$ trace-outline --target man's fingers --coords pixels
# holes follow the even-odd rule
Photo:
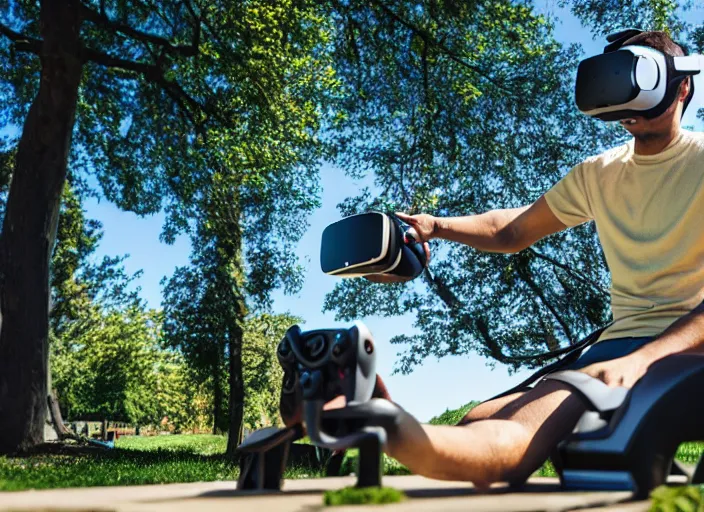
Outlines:
[[[429,266],[431,259],[430,247],[428,242],[425,242],[423,245],[426,257],[426,267]]]
[[[410,224],[416,225],[418,223],[417,219],[411,216],[401,212],[395,212],[395,215],[401,219],[408,222]]]
[[[327,410],[338,409],[346,406],[346,399],[344,395],[339,395],[339,396],[328,402],[323,406],[323,410]]]
[[[375,386],[372,395],[373,398],[382,398],[391,401],[391,397],[387,388],[380,375],[377,373],[376,378]]]

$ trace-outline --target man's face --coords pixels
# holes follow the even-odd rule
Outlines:
[[[689,93],[689,82],[690,78],[683,83],[680,89],[677,99],[664,113],[657,117],[652,119],[647,119],[642,116],[638,116],[627,119],[621,120],[620,124],[637,139],[645,141],[652,139],[659,138],[670,133],[675,129],[679,127],[682,109],[686,98]]]

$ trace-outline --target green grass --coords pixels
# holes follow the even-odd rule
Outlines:
[[[392,488],[382,487],[363,488],[347,487],[342,489],[325,492],[323,498],[325,506],[351,505],[370,504],[381,504],[396,503],[402,501],[406,498],[405,494],[401,491]]]
[[[348,449],[345,454],[340,470],[340,475],[348,475],[352,473],[356,474],[359,455],[359,449]],[[384,454],[383,456],[384,472],[383,470],[384,475],[407,475],[411,474],[409,469],[394,459],[389,457]]]
[[[114,450],[92,450],[77,453],[70,449],[59,453],[41,454],[24,457],[0,457],[0,491],[77,487],[155,484],[182,482],[233,480],[238,477],[238,468],[223,458],[226,439],[222,436],[160,436],[140,438],[120,438]]]
[[[456,409],[448,409],[440,415],[432,418],[428,423],[435,425],[455,425],[473,408],[482,402],[472,401]]]
[[[220,455],[225,453],[227,442],[227,437],[222,435],[163,435],[161,436],[150,436],[146,437],[138,436],[129,436],[118,439],[116,443],[116,447],[122,449],[145,451],[161,450],[177,452],[187,452],[202,455]]]

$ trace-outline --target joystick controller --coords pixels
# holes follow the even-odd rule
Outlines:
[[[361,322],[357,321],[349,329],[329,329],[302,331],[297,324],[289,328],[277,348],[277,357],[284,371],[282,394],[300,393],[303,400],[303,424],[312,443],[320,447],[335,450],[357,447],[360,451],[357,487],[381,486],[383,446],[386,442],[388,430],[395,428],[400,409],[387,400],[371,399],[376,381],[376,351],[371,331]],[[239,489],[279,489],[290,443],[303,436],[303,425],[287,429],[263,429],[252,434],[238,448],[238,452],[247,455],[242,458]],[[341,395],[345,397],[346,406],[339,409],[323,411],[324,404]]]

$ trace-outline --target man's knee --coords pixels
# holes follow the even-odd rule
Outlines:
[[[554,451],[558,443],[570,433],[584,410],[581,399],[574,395],[569,387],[557,382],[549,382],[540,385],[507,405],[492,417],[503,421],[506,427],[498,430],[494,437],[492,449],[495,455],[497,472],[493,476],[492,482],[501,481],[515,483],[521,483],[540,467]]]

